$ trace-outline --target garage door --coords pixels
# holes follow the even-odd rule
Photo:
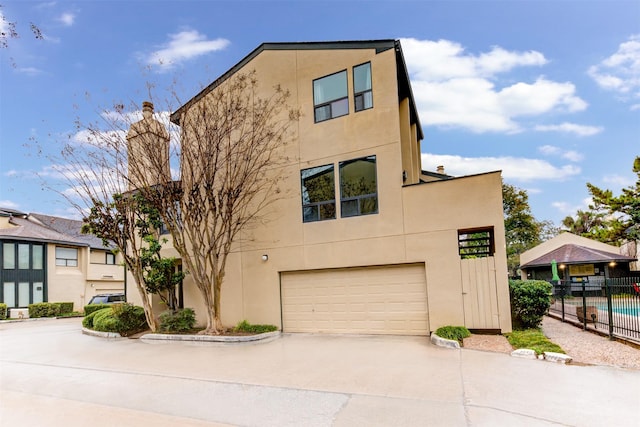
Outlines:
[[[285,332],[355,333],[375,334],[429,335],[425,271],[424,264],[401,265],[282,273],[281,280],[283,327]]]

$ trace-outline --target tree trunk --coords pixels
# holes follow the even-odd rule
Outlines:
[[[149,327],[152,332],[157,332],[158,328],[158,324],[153,314],[153,309],[149,301],[148,296],[143,284],[144,280],[141,272],[138,271],[134,273],[136,283],[136,287],[138,291],[141,298],[146,320]]]

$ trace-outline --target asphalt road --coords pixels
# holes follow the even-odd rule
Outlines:
[[[555,426],[636,426],[640,417],[640,371],[608,367],[557,365],[549,362],[514,358],[504,354],[437,348],[421,337],[352,336],[287,334],[271,342],[232,345],[181,343],[153,345],[130,339],[106,339],[82,335],[80,319],[0,323],[0,426],[193,426],[226,425],[255,426],[482,426]]]

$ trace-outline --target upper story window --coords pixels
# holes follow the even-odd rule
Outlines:
[[[372,85],[371,68],[371,63],[366,63],[361,65],[360,65],[353,68],[354,93],[354,104],[356,112],[371,108],[373,107]]]
[[[56,266],[78,267],[78,249],[74,248],[56,247],[55,251],[56,257]]]
[[[376,155],[356,159],[342,162],[339,163],[340,184],[341,212],[341,217],[347,217],[379,213],[378,212],[377,179],[376,166]]]
[[[110,265],[115,265],[115,254],[111,252],[106,252],[105,255],[105,264]]]
[[[459,254],[462,259],[487,257],[493,255],[495,251],[495,247],[493,227],[489,227],[485,228],[470,229],[462,230],[458,230],[458,238]]]
[[[313,81],[314,108],[315,123],[349,114],[347,80],[347,71],[345,70]]]
[[[301,170],[301,188],[302,200],[303,222],[309,222],[336,219],[335,191],[334,165],[325,165],[307,169]]]

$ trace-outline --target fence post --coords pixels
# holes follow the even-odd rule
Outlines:
[[[583,330],[587,331],[587,327],[586,300],[586,296],[585,281],[583,280],[581,281],[582,293],[582,300],[583,304],[582,308],[583,318]]]
[[[609,333],[609,338],[611,341],[615,341],[613,334],[613,320],[612,301],[611,290],[609,284],[609,279],[605,277],[605,289],[607,300],[608,315]]]
[[[560,289],[561,301],[562,321],[563,322],[565,322],[565,303],[564,299],[565,293],[564,285],[562,280],[559,280],[558,282]]]

